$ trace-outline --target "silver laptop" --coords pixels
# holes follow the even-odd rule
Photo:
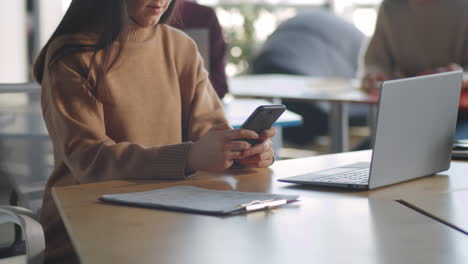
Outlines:
[[[456,124],[462,79],[462,71],[449,72],[396,80],[386,81],[382,84],[379,104],[377,125],[371,162],[365,162],[347,165],[297,176],[279,179],[282,182],[323,186],[331,186],[358,189],[372,189],[434,174],[448,169],[450,165],[452,146]]]

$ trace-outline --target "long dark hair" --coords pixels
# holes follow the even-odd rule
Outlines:
[[[46,66],[50,68],[60,59],[70,54],[89,51],[94,52],[88,69],[87,81],[89,82],[91,77],[91,71],[95,68],[98,75],[103,75],[109,71],[118,59],[125,45],[125,41],[121,41],[122,45],[118,45],[118,51],[114,53],[111,49],[113,41],[127,39],[127,32],[125,30],[125,22],[128,18],[126,0],[73,0],[65,15],[57,28],[41,51],[34,65],[33,73],[36,80],[40,83],[42,83],[45,66],[46,54],[50,44],[57,38],[63,35],[82,33],[96,33],[98,36],[94,44],[66,44],[55,51],[51,56],[50,64]],[[176,4],[176,0],[172,0],[171,4],[161,18],[159,23],[169,23],[172,17]],[[98,61],[96,55],[98,51],[103,51]],[[95,76],[98,80],[100,76]]]

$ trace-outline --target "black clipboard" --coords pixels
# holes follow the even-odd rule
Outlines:
[[[213,215],[228,215],[275,208],[282,205],[293,202],[298,201],[299,196],[295,195],[286,195],[263,193],[210,190],[190,186],[177,186],[173,187],[143,192],[103,195],[99,199],[106,202],[133,206],[160,209],[193,213]]]

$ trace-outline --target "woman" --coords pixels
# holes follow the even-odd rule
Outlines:
[[[176,0],[74,0],[59,26],[37,59],[34,71],[35,77],[42,86],[42,108],[45,121],[54,147],[55,167],[46,187],[41,218],[46,238],[46,263],[74,263],[77,259],[51,196],[51,187],[117,179],[183,179],[195,170],[219,171],[230,167],[234,160],[245,166],[266,167],[273,163],[273,155],[270,138],[276,133],[272,128],[260,135],[248,130],[232,130],[226,123],[221,104],[209,81],[194,43],[182,33],[166,25],[176,5]],[[246,142],[236,140],[243,138],[260,139],[261,143],[253,147]]]
[[[375,32],[370,41],[363,59],[362,80],[362,87],[365,92],[372,94],[378,94],[381,82],[390,79],[394,79],[462,69],[468,70],[468,7],[468,0],[446,0],[442,1],[430,0],[384,0],[379,11]],[[455,138],[460,139],[468,138],[468,111],[461,108],[458,115],[457,126]],[[468,90],[468,75],[464,75],[462,98],[467,96]]]
[[[415,76],[423,74],[447,71],[462,68],[468,69],[468,17],[466,13],[468,9],[468,0],[447,0],[443,1],[427,0],[385,0],[380,7],[375,31],[369,43],[363,60],[362,79],[362,88],[367,92],[374,92],[384,80]]]

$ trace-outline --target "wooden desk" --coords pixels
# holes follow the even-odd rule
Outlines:
[[[402,197],[409,192],[434,194],[463,186],[468,186],[468,179],[464,177],[468,164],[456,162],[451,170],[439,175],[399,184],[369,192],[347,192],[330,189],[303,188],[275,181],[280,177],[286,177],[308,170],[323,169],[339,163],[350,163],[370,158],[370,151],[363,151],[276,162],[270,169],[252,169],[227,171],[221,174],[199,172],[191,179],[177,182],[147,181],[114,181],[83,185],[53,188],[53,195],[74,245],[83,263],[282,263],[468,263],[468,236],[392,200],[396,197]],[[96,199],[103,194],[151,190],[175,185],[191,185],[210,189],[295,194],[303,196],[303,201],[273,210],[229,217],[217,217],[105,204]]]
[[[320,78],[294,75],[274,74],[266,75],[244,75],[229,79],[230,93],[238,97],[258,97],[272,99],[274,103],[279,103],[282,99],[286,99],[307,102],[316,102],[321,101],[329,102],[331,106],[331,111],[329,117],[329,131],[331,139],[331,152],[343,152],[348,150],[349,146],[348,104],[352,103],[369,104],[373,106],[377,104],[377,98],[369,96],[359,90],[352,80],[336,78]],[[369,114],[369,123],[372,130],[375,126],[373,121],[376,120],[376,107],[370,107]]]
[[[455,191],[442,194],[432,195],[421,195],[404,198],[404,202],[414,209],[418,210],[425,214],[451,226],[463,232],[468,235],[468,189]],[[468,175],[464,176],[468,178]]]

